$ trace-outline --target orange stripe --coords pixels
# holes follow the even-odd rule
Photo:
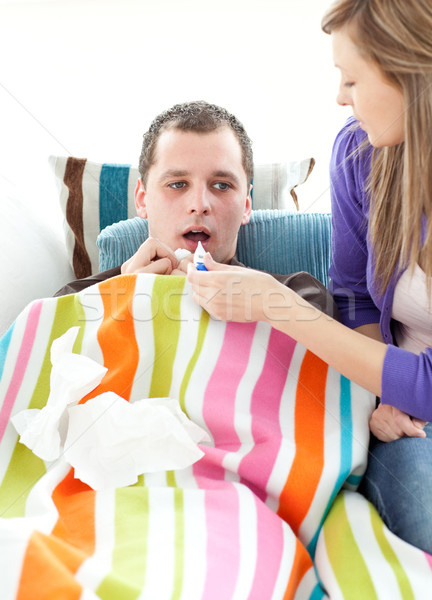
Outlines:
[[[20,600],[33,600],[41,594],[45,600],[58,600],[62,598],[70,600],[79,600],[82,593],[82,588],[74,576],[79,566],[85,558],[79,550],[54,537],[49,537],[35,530],[29,541],[23,563],[19,587],[16,598]]]
[[[66,477],[58,485],[53,491],[52,498],[55,504],[59,514],[57,522],[52,532],[53,535],[79,549],[87,556],[93,555],[95,544],[95,491],[79,480],[74,478],[74,470],[71,468]]]
[[[297,538],[296,541],[296,549],[288,584],[284,594],[283,600],[290,600],[295,598],[298,586],[305,574],[313,565],[312,561],[307,551]]]
[[[131,305],[136,280],[135,276],[110,279],[100,284],[99,288],[104,308],[104,319],[98,331],[98,340],[104,356],[104,365],[109,369],[100,385],[80,401],[83,402],[106,391],[113,391],[126,399],[129,397],[138,361],[138,350],[135,339],[133,319]],[[74,472],[72,468],[68,474],[53,492],[52,497],[58,511],[58,520],[53,530],[52,535],[79,550],[75,563],[69,567],[72,572],[76,572],[86,558],[94,553],[95,545],[95,493],[91,488],[74,477]]]
[[[324,463],[324,428],[325,406],[325,390],[328,365],[307,350],[301,366],[297,388],[295,410],[295,442],[296,452],[292,466],[280,498],[278,513],[291,527],[296,535],[302,522],[310,507],[320,479]]]
[[[139,349],[136,341],[132,306],[136,281],[136,274],[109,279],[99,285],[99,292],[102,298],[104,309],[104,319],[98,330],[97,338],[104,356],[104,365],[109,370],[96,388],[81,400],[81,404],[91,398],[108,391],[114,392],[128,401],[138,364],[139,356]]]
[[[72,468],[68,474],[53,491],[52,498],[58,511],[58,519],[50,537],[35,532],[30,539],[24,559],[18,595],[19,600],[33,600],[35,592],[35,582],[44,592],[44,598],[55,600],[60,598],[79,599],[82,591],[81,586],[75,581],[74,576],[85,560],[95,552],[95,492],[89,486],[74,478],[74,473]],[[98,340],[104,356],[104,365],[109,369],[100,385],[83,399],[82,402],[106,391],[113,391],[128,400],[138,364],[138,348],[136,343],[132,307],[136,276],[129,276],[108,280],[100,284],[99,288],[104,308],[104,319],[98,331]]]

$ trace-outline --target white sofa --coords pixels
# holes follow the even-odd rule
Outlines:
[[[63,232],[47,224],[35,210],[28,207],[23,201],[9,193],[2,195],[0,206],[0,234],[2,251],[0,255],[0,274],[2,285],[0,320],[0,336],[6,331],[24,307],[33,299],[52,296],[62,285],[75,278],[68,259]]]

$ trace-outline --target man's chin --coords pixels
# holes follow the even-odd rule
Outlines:
[[[234,254],[230,255],[226,255],[226,254],[221,255],[221,253],[214,253],[214,254],[210,251],[213,260],[218,263],[223,264],[230,264]]]

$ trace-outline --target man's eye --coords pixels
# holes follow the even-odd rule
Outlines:
[[[354,86],[354,82],[345,82],[344,85],[344,87],[349,88],[353,87]]]
[[[222,191],[226,191],[226,190],[230,189],[231,185],[225,182],[218,182],[214,184],[215,185],[213,186]]]
[[[173,189],[180,189],[184,188],[186,184],[184,183],[186,182],[174,182],[169,184],[169,188],[170,187]]]

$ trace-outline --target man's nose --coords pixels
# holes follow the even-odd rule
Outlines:
[[[193,190],[190,196],[189,200],[188,213],[207,214],[210,212],[211,208],[210,196],[210,192],[206,186],[200,186]]]

